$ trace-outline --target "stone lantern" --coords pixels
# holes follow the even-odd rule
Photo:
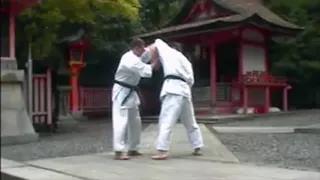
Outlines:
[[[70,99],[71,113],[74,117],[81,116],[80,103],[79,94],[78,77],[81,69],[85,66],[84,57],[85,50],[86,50],[88,46],[88,42],[86,38],[85,37],[85,31],[81,29],[76,33],[77,34],[65,38],[60,41],[60,44],[64,44],[64,46],[62,46],[66,52],[66,57],[68,61],[68,68],[70,76],[70,87],[71,85]]]
[[[15,17],[24,10],[34,5],[39,3],[39,0],[1,0],[0,4],[1,30],[1,36],[0,40],[1,48],[1,52],[0,56],[1,62],[1,76],[0,80],[1,88],[1,145],[24,143],[30,142],[38,140],[38,135],[33,128],[31,120],[27,113],[23,95],[22,92],[22,86],[24,79],[24,71],[17,68],[17,63],[15,53]]]

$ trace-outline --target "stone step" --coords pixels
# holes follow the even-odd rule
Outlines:
[[[225,106],[227,107],[221,107],[223,106],[219,107],[219,106],[214,108],[213,109],[213,113],[216,114],[232,114],[233,113],[233,109],[234,108],[230,107]]]
[[[239,161],[220,141],[205,125],[199,124],[203,139],[204,143],[203,151],[205,156],[201,157],[197,157],[199,160],[203,158],[207,160],[238,163]],[[170,155],[174,157],[194,158],[193,156],[190,156],[192,149],[187,137],[186,130],[182,124],[179,123],[174,126],[172,133],[173,133],[172,139]],[[155,142],[157,138],[158,132],[158,124],[150,124],[144,131],[141,136],[142,137],[141,144],[141,151],[147,154],[151,154],[156,152],[155,146]]]
[[[208,115],[212,114],[212,108],[210,107],[195,107],[194,110],[196,115]]]
[[[222,114],[232,114],[233,112],[233,107],[223,106],[225,107],[221,106],[217,106],[219,107],[210,108],[212,107],[196,107],[194,108],[196,116],[197,115],[205,115]]]

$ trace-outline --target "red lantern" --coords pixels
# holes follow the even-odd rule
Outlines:
[[[79,70],[84,67],[84,52],[87,47],[87,43],[82,40],[77,42],[71,43],[69,45],[69,64],[71,68],[73,74],[74,73],[78,73]]]
[[[80,69],[84,67],[84,53],[88,45],[87,44],[84,40],[79,40],[81,41],[73,42],[68,44],[69,52],[69,64],[71,71],[71,76],[70,83],[72,88],[71,93],[71,110],[74,114],[75,113],[79,111],[79,98],[78,79],[78,74],[80,70]]]

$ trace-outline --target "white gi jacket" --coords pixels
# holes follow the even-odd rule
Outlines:
[[[152,69],[151,65],[146,64],[141,61],[139,57],[135,55],[132,51],[129,51],[122,56],[117,70],[115,74],[115,80],[128,84],[135,86],[137,86],[142,76],[143,77],[151,77],[152,75]],[[127,88],[115,83],[112,90],[112,102],[116,102],[120,104],[121,104],[130,91],[131,90]],[[132,108],[137,106],[140,105],[139,95],[135,92],[133,92],[127,100],[122,106],[124,108]]]
[[[164,73],[164,78],[168,75],[173,75],[178,76],[184,79],[186,82],[180,81],[182,80],[171,79],[167,79],[163,82],[162,89],[160,95],[160,99],[162,99],[165,95],[169,93],[174,94],[181,95],[188,98],[192,99],[191,90],[192,85],[193,87],[194,81],[194,77],[192,65],[184,55],[180,52],[170,47],[170,46],[160,39],[156,39],[155,43],[154,44],[159,54]]]

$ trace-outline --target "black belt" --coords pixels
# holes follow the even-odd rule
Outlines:
[[[169,75],[165,76],[164,80],[169,79],[182,80],[180,81],[186,82],[186,80],[178,76],[174,75]]]
[[[126,95],[121,104],[122,105],[126,102],[133,92],[138,90],[138,87],[133,85],[132,85],[122,82],[115,80],[114,79],[114,83],[118,84],[119,85],[129,89],[130,90],[128,94]]]

